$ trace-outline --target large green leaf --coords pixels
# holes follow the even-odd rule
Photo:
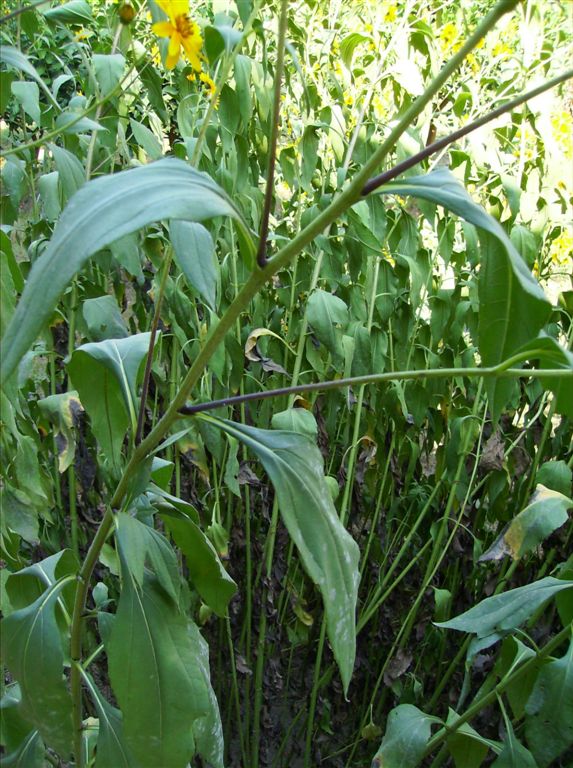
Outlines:
[[[139,768],[123,738],[123,725],[121,712],[106,701],[90,676],[82,669],[82,677],[96,708],[99,722],[95,768]]]
[[[167,596],[155,578],[146,574],[141,588],[136,584],[120,548],[122,567],[122,589],[118,608],[107,647],[110,680],[123,716],[123,732],[125,741],[141,768],[157,768],[162,765],[171,768],[185,768],[194,753],[193,720],[207,715],[210,706],[209,695],[197,661],[197,651],[188,632],[186,619]]]
[[[513,630],[523,623],[540,607],[548,600],[562,590],[573,588],[573,580],[562,580],[551,577],[546,577],[531,584],[511,590],[505,593],[487,598],[469,610],[446,622],[437,623],[436,625],[444,628],[473,633],[482,638],[500,632]]]
[[[77,24],[81,25],[88,24],[93,21],[92,11],[89,3],[84,0],[68,0],[70,1],[57,7],[46,10],[41,10],[45,18],[51,21],[62,24]]]
[[[509,555],[514,559],[518,559],[532,550],[540,544],[552,533],[567,522],[568,518],[567,510],[573,506],[573,501],[567,497],[542,485],[538,485],[528,506],[519,513],[508,525],[490,548],[480,557],[480,561],[501,559],[504,555]]]
[[[33,78],[43,90],[50,101],[59,109],[59,107],[50,90],[36,69],[31,63],[28,58],[17,49],[11,46],[3,45],[0,48],[0,62],[11,68],[21,71]]]
[[[537,338],[531,339],[516,351],[518,353],[530,351],[532,360],[539,358],[539,366],[543,369],[551,368],[556,369],[563,369],[563,378],[542,378],[541,382],[544,387],[552,391],[555,395],[557,412],[573,418],[573,353],[563,347],[553,338],[542,332]]]
[[[17,749],[9,754],[3,756],[2,763],[2,768],[45,768],[46,763],[45,758],[45,748],[38,730],[33,730],[23,740]]]
[[[548,318],[551,311],[551,305],[503,228],[499,223],[472,200],[464,188],[447,169],[439,169],[428,174],[386,184],[378,190],[382,194],[412,195],[441,205],[477,227],[480,231],[482,247],[482,261],[479,280],[480,311],[479,316],[479,349],[483,363],[487,366],[496,365],[509,357],[524,344],[536,336]],[[511,382],[502,380],[489,380],[487,384],[491,407],[495,418],[503,407]]]
[[[36,727],[46,744],[54,748],[65,758],[70,752],[72,737],[71,699],[64,680],[64,659],[60,631],[57,623],[55,610],[60,590],[75,577],[66,576],[47,588],[43,594],[28,606],[12,613],[2,621],[1,632],[2,656],[10,672],[20,685],[22,715]]]
[[[324,475],[322,457],[316,445],[304,435],[283,431],[262,430],[202,415],[211,423],[240,440],[253,450],[265,468],[274,486],[283,520],[300,554],[304,567],[313,581],[320,589],[324,601],[328,637],[341,674],[345,693],[348,688],[354,666],[356,642],[355,633],[355,616],[359,575],[358,569],[359,549],[337,515]]]
[[[84,344],[75,351],[68,366],[69,375],[78,392],[82,404],[90,418],[93,432],[111,466],[117,470],[120,464],[121,451],[128,424],[135,432],[138,408],[136,386],[139,369],[148,351],[150,334],[144,333],[121,339],[108,339],[103,341]]]
[[[573,641],[571,641],[568,649],[562,658],[552,660],[542,667],[533,690],[526,705],[525,731],[528,744],[540,768],[545,768],[573,744]]]
[[[24,291],[2,341],[3,350],[2,383],[9,377],[52,313],[63,290],[73,277],[95,253],[119,238],[154,222],[164,219],[179,219],[200,221],[217,216],[230,216],[236,219],[248,251],[247,257],[252,260],[255,250],[254,242],[237,208],[224,192],[205,174],[197,171],[182,161],[172,158],[167,158],[151,164],[97,179],[85,184],[72,198],[62,214],[50,243],[32,267]]]
[[[188,517],[164,513],[162,518],[171,536],[186,558],[190,581],[206,604],[210,606],[215,613],[222,617],[226,616],[228,603],[236,592],[237,588],[236,584],[225,570],[213,545],[197,524]]]
[[[436,722],[440,722],[437,718],[427,715],[416,707],[409,704],[403,704],[393,709],[388,716],[386,731],[382,742],[372,762],[372,768],[415,768],[423,758],[425,749],[431,735],[431,725]]]

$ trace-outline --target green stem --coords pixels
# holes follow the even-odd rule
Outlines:
[[[426,757],[431,754],[433,750],[459,729],[463,725],[471,720],[482,710],[495,701],[501,693],[519,678],[526,674],[561,645],[571,634],[571,626],[567,626],[562,630],[537,653],[532,656],[510,674],[499,682],[493,689],[481,697],[470,706],[467,711],[446,727],[442,729],[431,738],[427,745],[424,755]]]

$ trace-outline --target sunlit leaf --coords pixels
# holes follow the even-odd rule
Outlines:
[[[62,214],[50,243],[32,267],[24,291],[2,341],[3,352],[2,383],[9,377],[50,316],[64,288],[90,257],[112,242],[153,222],[165,219],[180,219],[200,221],[217,216],[229,216],[237,220],[252,259],[256,248],[247,227],[233,203],[210,178],[177,159],[165,158],[155,163],[100,178],[85,184],[74,196]]]
[[[519,513],[510,523],[494,543],[479,559],[480,561],[497,560],[507,555],[514,559],[518,559],[532,550],[539,545],[552,533],[567,522],[568,518],[567,510],[573,506],[573,501],[560,493],[551,490],[539,484],[528,506]]]

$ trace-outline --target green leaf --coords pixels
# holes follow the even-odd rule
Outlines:
[[[286,527],[298,550],[307,573],[320,590],[323,598],[327,623],[327,632],[346,692],[352,675],[355,657],[355,616],[359,576],[358,569],[359,551],[357,545],[343,526],[336,512],[325,480],[322,457],[316,445],[305,436],[285,431],[262,430],[203,415],[201,417],[240,440],[253,450],[269,475],[276,492],[280,511]]]
[[[22,715],[20,710],[21,698],[21,693],[19,683],[12,683],[7,686],[0,701],[0,743],[4,748],[7,753],[16,752],[33,729],[31,725]]]
[[[81,402],[89,416],[93,432],[101,447],[104,454],[115,469],[119,468],[122,445],[129,423],[134,433],[136,428],[137,408],[136,382],[139,369],[148,351],[150,333],[143,333],[123,339],[111,339],[82,345],[73,353],[68,369],[70,377],[79,394]]]
[[[2,44],[0,47],[0,62],[13,69],[21,71],[28,75],[37,82],[53,105],[60,109],[50,90],[34,66],[30,63],[29,59],[16,48]]]
[[[107,647],[110,680],[123,716],[123,731],[125,741],[141,768],[156,768],[163,765],[172,768],[185,768],[194,753],[192,721],[209,713],[209,697],[197,662],[196,651],[188,632],[186,619],[161,588],[155,578],[146,575],[141,589],[137,586],[126,563],[124,553],[120,551],[122,566],[122,588],[118,608]]]
[[[194,648],[197,666],[203,679],[203,683],[207,691],[209,700],[208,709],[205,715],[194,720],[192,726],[197,752],[201,757],[215,768],[224,768],[224,744],[222,727],[217,699],[211,685],[209,665],[209,646],[202,636],[198,627],[191,621],[188,625],[188,629],[192,644]]]
[[[225,570],[213,545],[196,523],[187,517],[180,517],[165,513],[161,516],[173,539],[186,558],[189,577],[197,591],[206,604],[210,606],[217,615],[225,617],[227,613],[227,606],[237,589],[237,585]]]
[[[307,319],[319,341],[334,355],[340,355],[340,342],[341,330],[337,326],[345,327],[348,322],[348,308],[344,301],[338,297],[321,289],[317,289],[311,294],[307,304]]]
[[[201,224],[183,221],[173,221],[170,225],[170,236],[174,251],[175,261],[183,273],[190,286],[196,290],[199,295],[203,297],[213,313],[217,311],[217,289],[219,277],[218,263],[215,256],[215,248],[212,237],[206,228]]]
[[[82,668],[81,672],[84,682],[96,707],[99,723],[96,754],[95,768],[139,768],[125,742],[123,735],[122,713],[105,700],[89,675]]]
[[[95,76],[99,86],[102,96],[106,96],[113,91],[120,82],[125,66],[125,58],[120,54],[112,54],[106,55],[98,54],[94,54],[92,60]]]
[[[143,584],[144,574],[144,567],[146,560],[150,563],[159,583],[174,602],[178,603],[180,588],[180,579],[176,554],[165,537],[152,528],[126,513],[122,513],[116,516],[116,535],[118,539],[119,548],[125,555],[126,562],[135,581],[140,588]]]
[[[61,212],[61,196],[58,170],[54,172],[43,174],[38,181],[38,190],[42,201],[44,214],[46,219],[52,222],[58,219]]]
[[[93,21],[93,18],[90,5],[84,0],[72,0],[57,7],[46,10],[41,10],[45,18],[51,21],[62,24],[74,24],[81,25],[88,24]]]
[[[340,53],[342,61],[349,71],[352,65],[352,60],[357,46],[364,42],[370,42],[371,38],[356,32],[350,32],[340,43]]]
[[[447,738],[447,747],[454,760],[456,768],[480,768],[490,748],[493,748],[493,742],[483,737],[473,728],[467,723],[465,723],[460,727]],[[450,708],[448,714],[447,725],[452,725],[458,718],[457,713]]]
[[[506,721],[506,737],[503,748],[495,761],[491,764],[491,768],[539,768],[531,752],[519,742],[515,735],[511,722],[508,718]]]
[[[54,144],[49,144],[48,146],[54,158],[55,163],[59,173],[65,200],[69,199],[83,186],[86,181],[85,169],[79,159],[72,153],[65,149]]]
[[[563,460],[553,460],[543,463],[537,471],[536,482],[565,495],[570,494],[573,480],[573,469]]]
[[[38,730],[34,730],[29,733],[15,751],[2,757],[2,768],[45,768],[45,748]]]
[[[567,652],[559,659],[553,659],[542,667],[533,690],[526,705],[525,731],[528,744],[540,768],[546,768],[573,744],[573,641],[571,641]]]
[[[75,436],[75,429],[78,425],[78,421],[83,408],[76,391],[72,390],[65,393],[48,396],[38,401],[39,408],[42,413],[51,423],[54,427],[54,436],[58,454],[58,469],[61,474],[74,462],[76,445]]]
[[[537,485],[529,505],[518,514],[509,524],[491,547],[480,557],[478,561],[498,560],[507,555],[511,556],[514,560],[519,559],[539,545],[552,533],[567,522],[568,518],[567,510],[573,506],[573,501],[562,494],[551,490],[542,485]]]
[[[35,122],[38,127],[41,123],[41,113],[39,103],[39,90],[38,85],[34,82],[16,81],[11,84],[11,90],[16,99],[22,107],[27,115]]]
[[[531,339],[516,351],[518,353],[530,351],[532,360],[539,360],[539,368],[563,369],[564,373],[563,378],[542,378],[541,383],[547,389],[553,392],[556,398],[556,411],[573,418],[573,353],[559,344],[555,339],[542,332],[539,336]]]
[[[1,639],[3,659],[13,676],[20,684],[22,700],[21,709],[23,716],[36,727],[46,744],[54,748],[65,758],[70,753],[72,738],[71,699],[64,680],[64,660],[60,632],[56,620],[55,609],[61,589],[76,577],[66,576],[48,587],[40,597],[28,606],[12,613],[2,621]]]
[[[87,299],[82,306],[82,314],[87,326],[88,336],[91,341],[98,342],[107,339],[115,339],[124,338],[129,335],[128,329],[122,316],[115,297],[110,295],[107,295],[92,299]]]
[[[141,123],[130,118],[130,125],[134,136],[137,142],[143,149],[148,157],[152,160],[157,160],[163,156],[163,150],[159,141],[153,132],[147,127]]]
[[[540,607],[548,600],[561,591],[573,587],[573,581],[567,581],[549,577],[544,578],[528,585],[511,590],[502,594],[487,598],[469,610],[446,622],[438,623],[439,627],[473,633],[482,638],[497,632],[511,631],[522,624]]]
[[[381,194],[402,194],[423,198],[443,206],[477,227],[480,231],[482,247],[482,261],[479,280],[480,311],[479,316],[479,349],[484,365],[493,366],[508,358],[521,346],[535,337],[548,318],[551,311],[551,305],[503,228],[499,223],[472,200],[464,188],[447,169],[439,169],[428,174],[386,184],[380,190]],[[490,403],[495,420],[503,408],[511,382],[489,379],[487,384]]]
[[[423,758],[425,749],[431,735],[431,727],[432,723],[440,722],[437,718],[427,715],[413,705],[403,704],[395,708],[389,713],[384,738],[372,762],[372,768],[415,768]]]
[[[252,263],[255,252],[255,244],[238,210],[227,196],[208,176],[173,158],[166,158],[157,162],[87,182],[72,199],[62,214],[50,243],[32,267],[22,296],[2,341],[3,350],[2,383],[6,381],[51,315],[64,288],[92,255],[117,239],[160,219],[180,219],[199,221],[216,216],[230,216],[236,219],[248,248],[247,259]]]

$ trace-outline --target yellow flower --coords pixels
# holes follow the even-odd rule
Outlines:
[[[569,262],[573,260],[573,233],[564,229],[558,237],[551,243],[550,253],[553,264],[564,267],[568,265]]]
[[[439,37],[443,48],[448,48],[452,46],[458,37],[458,31],[456,26],[454,23],[450,22],[443,27],[440,32]]]
[[[210,76],[202,72],[199,76],[200,81],[203,85],[204,90],[212,97],[213,97],[216,91],[216,86],[214,82],[210,77]]]
[[[566,110],[559,111],[551,116],[551,122],[553,137],[567,158],[573,157],[573,120],[571,114]]]
[[[168,51],[165,64],[168,69],[173,69],[179,60],[181,47],[195,70],[200,71],[202,58],[201,49],[203,42],[199,27],[188,15],[188,0],[156,0],[157,4],[169,16],[169,21],[155,23],[152,27],[153,32],[160,37],[170,37]]]
[[[384,12],[383,17],[383,23],[393,23],[397,16],[397,7],[395,4],[391,4]]]

